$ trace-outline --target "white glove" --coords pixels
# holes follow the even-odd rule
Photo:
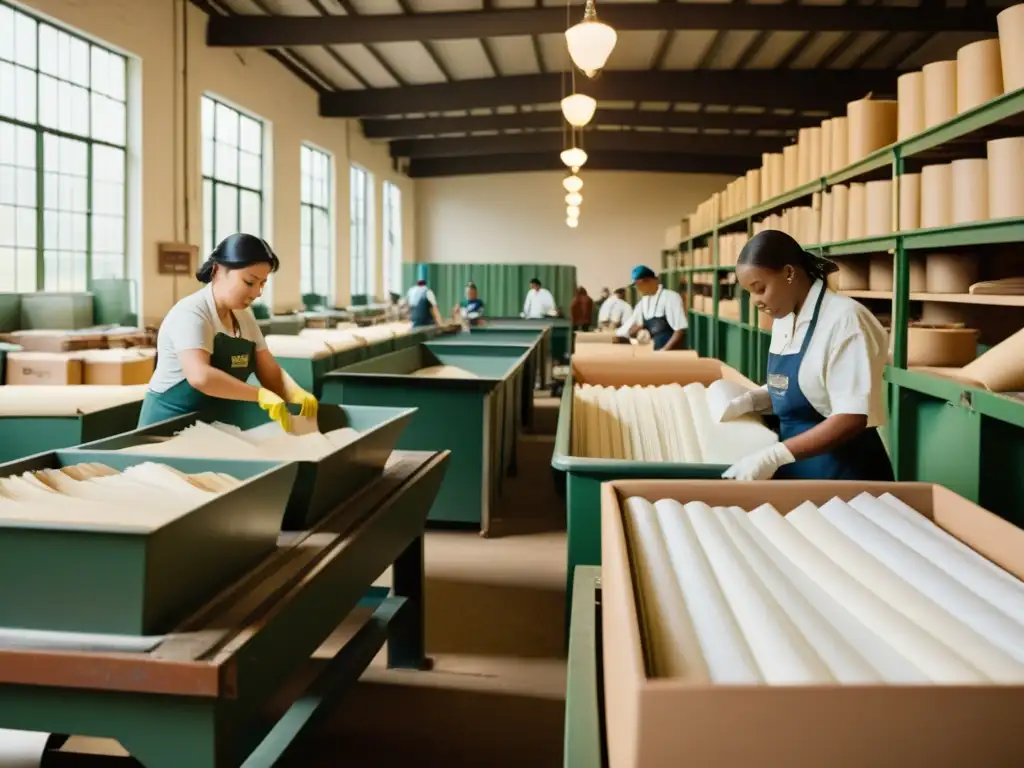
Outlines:
[[[730,401],[720,416],[719,421],[724,422],[752,413],[771,410],[771,399],[767,390],[763,388],[757,388],[743,393]]]
[[[795,462],[795,458],[784,443],[780,442],[745,457],[731,466],[722,476],[725,479],[733,479],[742,481],[765,480],[771,479],[780,467]]]

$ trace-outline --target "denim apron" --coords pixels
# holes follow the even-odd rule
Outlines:
[[[662,288],[656,295],[654,310],[652,312],[652,316],[644,318],[644,327],[649,333],[651,337],[654,350],[657,351],[662,349],[669,341],[673,337],[674,332],[664,315],[657,316],[660,298],[664,291]]]
[[[138,424],[139,428],[192,412],[205,410],[213,406],[218,399],[204,394],[190,385],[186,378],[162,393],[147,391],[143,400]],[[224,372],[241,381],[247,381],[256,369],[256,347],[253,341],[219,332],[215,336],[210,361],[211,367]]]
[[[869,427],[852,439],[829,452],[783,466],[775,474],[775,479],[893,481],[894,477],[890,460],[877,429]],[[821,304],[826,290],[824,286],[817,299],[810,324],[798,353],[790,355],[768,354],[768,388],[774,414],[779,419],[780,439],[784,441],[803,433],[824,421],[824,417],[812,406],[800,388],[798,374],[810,342],[817,326]]]

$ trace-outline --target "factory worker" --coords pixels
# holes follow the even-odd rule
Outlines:
[[[533,278],[530,282],[530,289],[527,294],[521,316],[528,319],[540,319],[557,316],[557,308],[551,292],[543,287],[539,279]]]
[[[465,322],[467,322],[471,325],[481,325],[484,313],[484,302],[479,298],[477,287],[473,282],[469,282],[466,287],[465,292],[465,297],[456,308]]]
[[[219,400],[256,402],[286,430],[289,426],[287,403],[301,405],[301,416],[314,417],[318,409],[317,398],[299,387],[280,367],[267,347],[250,306],[261,294],[271,273],[279,268],[279,260],[266,242],[252,235],[235,233],[222,241],[196,272],[197,279],[206,286],[181,300],[168,313],[159,329],[156,367],[143,401],[139,422],[142,427],[187,413],[214,408]],[[246,383],[254,373],[261,386]]]
[[[680,295],[675,291],[665,290],[653,270],[645,266],[636,266],[632,272],[632,280],[642,297],[633,311],[632,317],[617,330],[616,335],[623,340],[637,334],[642,329],[646,329],[650,335],[655,351],[684,350],[688,324]]]
[[[722,420],[753,412],[772,412],[779,420],[781,442],[738,461],[722,477],[744,480],[776,478],[822,480],[893,481],[893,469],[877,428],[886,422],[883,400],[883,369],[888,357],[888,337],[878,320],[862,305],[827,288],[826,277],[837,269],[834,263],[805,252],[793,238],[781,231],[767,230],[753,237],[740,253],[735,275],[756,306],[773,317],[766,386],[738,397],[727,406]]]
[[[629,319],[633,312],[633,308],[625,299],[626,292],[624,288],[619,288],[601,304],[598,316],[598,326],[618,329]]]
[[[407,295],[407,302],[410,309],[410,319],[413,328],[443,324],[437,308],[437,300],[432,290],[428,287],[425,279],[420,279],[409,291]]]

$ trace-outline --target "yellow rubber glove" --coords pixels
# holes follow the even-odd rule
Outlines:
[[[258,402],[261,408],[266,411],[271,419],[279,424],[286,432],[290,430],[290,414],[287,409],[285,402],[279,395],[265,388],[260,388],[258,392]]]
[[[304,390],[292,381],[286,378],[285,385],[285,390],[287,401],[292,404],[301,406],[300,416],[306,418],[316,418],[318,411],[318,402],[315,396]]]

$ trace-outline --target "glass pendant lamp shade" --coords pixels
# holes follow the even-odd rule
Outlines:
[[[577,228],[579,224],[579,220],[575,218],[566,218],[566,225],[570,228]]]
[[[561,106],[564,117],[573,127],[585,127],[593,117],[597,104],[596,100],[585,94],[576,93],[561,99]]]
[[[567,218],[579,218],[580,214],[580,206],[569,205],[566,210]]]
[[[571,168],[575,172],[587,162],[587,153],[583,150],[577,147],[573,147],[563,151],[560,155],[563,164]]]
[[[578,193],[582,189],[583,183],[581,178],[575,175],[568,175],[563,181],[563,186],[566,191],[570,193]]]
[[[574,64],[589,77],[594,77],[605,65],[617,42],[617,34],[613,28],[598,20],[594,0],[588,0],[583,20],[566,30],[565,35],[569,54]]]
[[[582,195],[577,192],[571,192],[565,196],[565,201],[567,205],[572,206],[580,206],[583,200]]]

